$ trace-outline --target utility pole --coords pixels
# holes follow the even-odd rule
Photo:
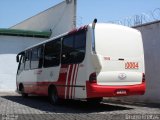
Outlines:
[[[77,15],[76,17],[77,11],[77,0],[65,0],[67,4],[72,4],[73,6],[74,12],[73,10],[74,14],[73,19],[73,24],[72,28],[76,28],[76,21]]]
[[[72,2],[72,0],[66,0],[67,5],[68,4]]]
[[[74,18],[73,22],[74,28],[78,27],[76,26],[77,22],[76,24],[77,18],[76,14],[77,16],[77,0],[74,0]]]

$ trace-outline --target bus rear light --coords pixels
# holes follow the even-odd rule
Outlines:
[[[92,83],[96,83],[97,81],[97,76],[95,72],[91,74],[90,74],[89,78],[89,82]]]
[[[145,82],[145,74],[143,72],[142,81],[143,82]]]

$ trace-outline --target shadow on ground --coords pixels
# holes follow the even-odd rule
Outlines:
[[[104,100],[106,104],[107,102],[109,105],[109,103],[117,105],[124,105],[137,106],[142,107],[155,108],[159,108],[160,110],[160,103],[154,103],[140,102],[133,101],[129,100],[131,101],[123,100],[114,100],[108,99],[110,100],[105,99],[107,100]]]
[[[12,102],[18,103],[18,104],[27,106],[28,107],[43,111],[47,113],[51,112],[60,113],[88,113],[105,112],[115,111],[124,110],[128,110],[132,109],[132,108],[120,106],[119,105],[115,105],[108,103],[103,103],[95,105],[94,104],[90,104],[85,101],[71,100],[67,100],[63,101],[60,105],[56,106],[51,105],[49,102],[47,97],[31,96],[27,98],[24,98],[20,96],[3,96],[1,97]]]

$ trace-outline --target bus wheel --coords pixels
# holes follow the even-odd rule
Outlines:
[[[21,91],[22,97],[27,98],[28,96],[28,94],[24,92],[24,88],[22,84],[21,89]]]
[[[51,88],[50,86],[49,93],[49,99],[51,103],[51,104],[55,105],[59,104],[59,99],[58,94],[56,88],[52,86]]]
[[[89,104],[100,104],[101,101],[102,103],[103,98],[88,98],[87,101]]]

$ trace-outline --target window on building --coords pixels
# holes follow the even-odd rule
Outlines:
[[[58,66],[60,63],[60,57],[61,47],[61,43],[60,38],[59,40],[55,40],[47,43],[45,44],[44,57],[44,66],[45,68],[49,67]]]

